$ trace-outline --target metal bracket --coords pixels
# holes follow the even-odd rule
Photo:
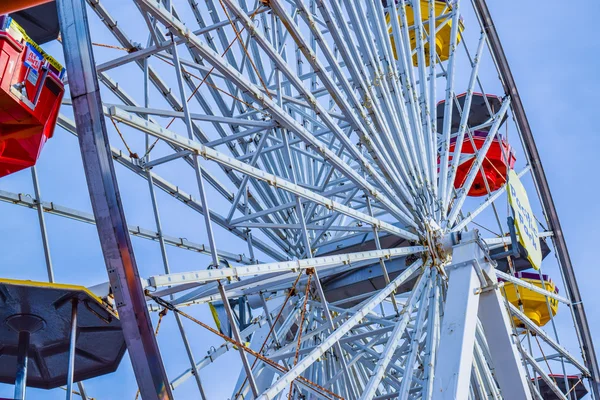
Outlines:
[[[507,221],[508,219],[508,224],[511,240],[511,248],[507,251],[493,255],[490,255],[491,259],[496,260],[505,258],[509,257],[520,258],[521,256],[519,249],[513,217],[508,216]]]

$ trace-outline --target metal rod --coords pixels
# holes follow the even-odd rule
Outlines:
[[[77,314],[78,302],[77,298],[72,300],[71,321],[70,335],[69,352],[69,358],[67,378],[67,389],[66,400],[71,400],[73,393],[73,386],[75,362],[76,351],[77,331]]]
[[[234,338],[238,343],[245,343],[243,341],[232,310],[224,287],[219,280],[218,285],[222,300],[227,314]],[[252,372],[252,368],[248,360],[246,353],[243,348],[239,347],[238,351],[239,350],[243,365],[251,388],[253,393],[254,397],[258,397],[258,388],[254,377]]]
[[[21,331],[19,334],[18,349],[17,364],[17,368],[15,382],[15,390],[14,394],[15,400],[25,400],[27,374],[28,360],[28,352],[30,340],[30,332],[26,331]]]
[[[40,230],[44,252],[45,259],[48,277],[49,282],[54,282],[54,277],[52,261],[49,244],[47,230],[44,215],[43,203],[42,203],[38,177],[37,170],[35,166],[31,167],[32,179],[35,194]]]
[[[448,172],[448,178],[446,192],[441,194],[444,196],[444,204],[449,204],[454,182],[456,178],[461,152],[463,147],[464,139],[471,107],[474,91],[474,86],[477,80],[481,56],[483,50],[483,46],[485,42],[485,35],[482,31],[472,65],[471,77],[470,78],[467,90],[458,132],[456,138],[455,147],[451,162],[451,166]]]
[[[80,396],[82,400],[88,400],[88,399],[83,382],[79,381],[77,384]]]

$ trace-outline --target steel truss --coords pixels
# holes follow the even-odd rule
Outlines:
[[[231,399],[293,399],[540,398],[540,378],[560,399],[574,398],[571,385],[560,388],[553,373],[580,374],[598,399],[598,369],[585,315],[559,222],[516,88],[484,0],[448,2],[439,14],[434,0],[418,1],[233,0],[181,1],[134,0],[121,10],[106,0],[64,0],[58,1],[70,93],[57,124],[78,138],[94,213],[63,206],[41,197],[36,169],[31,169],[35,192],[33,197],[1,190],[0,200],[37,210],[49,281],[55,280],[45,217],[46,213],[96,225],[140,393],[144,399],[177,397],[180,386],[193,376],[198,390],[188,398],[214,398],[214,385],[201,377],[229,351],[239,352],[240,378],[230,383]],[[564,278],[565,294],[552,293],[518,278],[509,258],[509,272],[498,271],[489,251],[496,246],[509,247],[505,186],[477,201],[467,195],[477,176],[484,169],[492,141],[508,134],[520,157],[519,176],[532,181],[539,197],[535,203],[543,238],[553,241],[557,260],[546,260],[547,269]],[[552,319],[546,328],[538,327],[522,310],[504,300],[500,279],[545,296],[547,305],[556,300],[575,320],[575,330]],[[146,181],[153,215],[146,228],[127,224],[114,168],[121,166]],[[172,376],[158,348],[165,345],[151,316],[171,309],[190,367]],[[189,240],[182,234],[163,231],[164,200],[197,216],[204,244]],[[502,96],[502,106],[481,126],[468,126],[474,93],[487,93],[484,85]],[[146,274],[133,253],[132,236],[155,241],[160,247],[162,274]],[[461,188],[454,187],[463,142],[473,142],[474,131],[490,130]],[[201,357],[194,349],[196,340],[185,332],[196,323],[223,342]],[[428,34],[451,22],[449,57],[443,62]],[[216,320],[204,322],[187,312],[187,306],[206,307],[209,303]],[[189,250],[188,265],[173,267],[170,247]],[[456,107],[462,119],[454,132],[450,116]],[[438,125],[437,102],[444,99],[444,121]],[[494,65],[501,71],[501,82],[484,71]],[[558,332],[578,338],[562,344]],[[414,14],[415,24],[409,26],[407,10]],[[462,108],[456,94],[466,92]],[[515,316],[525,328],[515,326]]]

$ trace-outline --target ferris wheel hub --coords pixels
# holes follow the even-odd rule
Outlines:
[[[448,232],[443,230],[435,220],[429,219],[426,223],[426,236],[423,245],[428,247],[434,265],[438,267],[442,267],[448,264],[452,261],[452,253],[453,247],[461,241],[461,232]]]

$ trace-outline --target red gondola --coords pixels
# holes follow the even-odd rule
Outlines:
[[[482,164],[483,173],[479,171],[468,193],[469,196],[482,196],[488,193],[486,182],[491,193],[500,189],[505,182],[508,168],[513,168],[516,160],[514,152],[506,140],[501,135],[497,134],[490,147]],[[489,126],[474,131],[470,138],[467,131],[460,153],[461,154],[454,185],[457,189],[463,186],[476,157],[475,152],[482,147],[489,133]],[[468,119],[469,128],[473,128],[482,125],[492,117],[494,112],[500,109],[501,99],[496,96],[474,93]],[[460,117],[457,107],[453,107],[451,127],[453,133],[457,133],[460,123]],[[444,100],[437,105],[438,127],[443,127],[444,111]],[[450,161],[455,150],[457,137],[453,136],[450,143]],[[462,109],[464,105],[465,94],[457,96]]]
[[[36,43],[32,41],[18,24],[9,17],[3,16],[0,20],[0,177],[4,176],[35,165],[43,146],[48,138],[52,137],[56,123],[64,90],[62,79],[65,70],[58,62],[44,52]]]
[[[501,188],[506,181],[507,168],[513,168],[516,160],[514,153],[507,141],[498,134],[497,138],[493,139],[492,143],[483,162],[482,167],[490,192],[493,192]],[[457,189],[462,187],[475,160],[475,151],[481,148],[488,134],[486,131],[475,131],[472,136],[472,141],[466,136],[461,151],[461,158],[464,157],[459,164],[454,185]],[[469,196],[482,196],[488,194],[485,182],[481,170],[477,175],[468,193]],[[454,153],[456,138],[452,138],[450,146],[450,153]]]

